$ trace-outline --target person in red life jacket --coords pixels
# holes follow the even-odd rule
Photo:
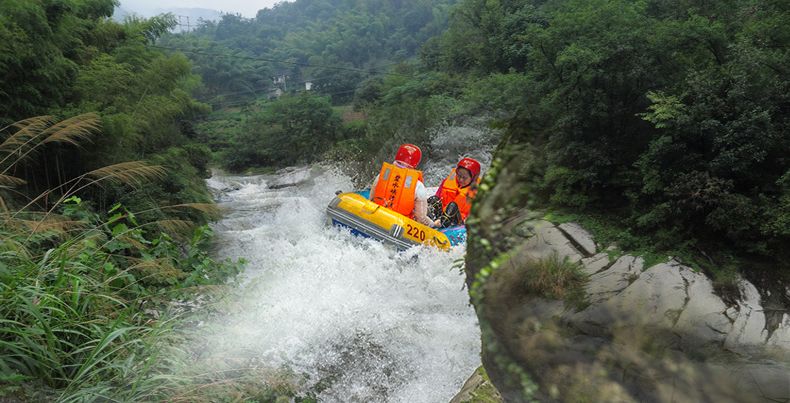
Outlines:
[[[425,225],[434,226],[434,221],[428,217],[428,192],[424,184],[422,171],[416,169],[421,160],[421,149],[414,144],[402,144],[398,150],[393,163],[383,163],[379,174],[374,180],[370,194],[371,200],[375,203],[399,213]]]
[[[471,158],[462,158],[448,176],[442,182],[435,195],[428,199],[430,214],[435,220],[434,226],[446,227],[464,224],[470,212],[473,198],[475,197],[480,179],[481,166],[479,162]]]

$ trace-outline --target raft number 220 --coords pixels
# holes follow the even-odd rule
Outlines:
[[[420,241],[425,241],[426,236],[425,231],[413,226],[409,224],[407,224],[407,235],[422,240]]]

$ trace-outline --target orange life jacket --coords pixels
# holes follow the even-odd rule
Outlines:
[[[471,209],[471,203],[477,192],[477,186],[473,185],[479,184],[480,180],[479,176],[474,184],[460,189],[456,180],[456,169],[454,168],[446,179],[442,183],[436,194],[441,198],[442,204],[442,208],[445,209],[450,202],[455,202],[458,206],[462,219],[465,221],[469,214]]]
[[[382,166],[376,187],[372,190],[373,194],[373,202],[408,217],[413,219],[414,202],[417,183],[423,181],[423,175],[421,171],[415,169],[401,168],[389,163],[385,162]]]

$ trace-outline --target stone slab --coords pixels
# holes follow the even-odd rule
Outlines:
[[[600,271],[606,267],[611,263],[610,259],[607,253],[598,253],[596,255],[582,259],[581,262],[583,266],[583,271],[589,275],[592,275]]]
[[[577,244],[581,247],[583,252],[588,256],[596,255],[596,245],[590,233],[588,232],[577,223],[564,223],[558,226],[563,231]]]
[[[680,273],[687,283],[687,294],[689,299],[679,318],[675,327],[699,342],[723,342],[727,335],[732,329],[733,323],[725,314],[728,308],[721,299],[715,294],[712,282],[705,276],[681,265]]]
[[[578,262],[584,257],[566,237],[560,230],[553,226],[541,227],[536,228],[536,234],[524,242],[520,248],[520,252],[525,253],[530,257],[537,260],[549,258],[555,254],[561,259],[567,258],[573,262]]]
[[[639,276],[642,271],[644,260],[640,257],[636,257],[628,255],[622,256],[606,270],[597,273],[590,276],[589,281],[586,286],[586,291],[588,295],[590,303],[600,303],[610,298],[630,285]]]

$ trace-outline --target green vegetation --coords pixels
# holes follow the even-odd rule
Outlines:
[[[162,400],[188,382],[163,375],[178,355],[173,350],[179,314],[172,312],[170,302],[176,298],[188,300],[236,275],[241,264],[214,261],[207,253],[211,230],[203,224],[215,213],[203,181],[210,155],[207,147],[194,143],[189,121],[208,110],[190,95],[201,84],[184,55],[167,55],[148,46],[174,25],[172,18],[132,19],[121,25],[108,19],[116,2],[109,0],[24,1],[0,0],[0,245],[0,398],[27,401]]]
[[[427,130],[444,118],[443,114],[436,115],[436,104],[443,101],[422,99],[442,92],[431,81],[412,77],[422,73],[412,64],[421,44],[445,29],[451,0],[414,0],[386,4],[367,1],[324,0],[299,2],[285,2],[259,12],[254,20],[226,14],[219,22],[206,22],[196,30],[187,34],[165,36],[156,45],[163,49],[183,51],[193,62],[193,71],[201,76],[204,84],[197,92],[199,97],[214,108],[215,112],[196,126],[197,137],[205,140],[215,154],[216,162],[231,171],[244,171],[250,168],[310,162],[323,157],[344,162],[356,172],[369,171],[368,161],[384,150],[390,154],[397,141],[418,141],[427,139]],[[355,121],[339,125],[335,114],[320,115],[327,105],[348,107],[352,102],[360,114]],[[390,95],[386,106],[371,116],[369,107],[390,89],[404,86]],[[275,88],[300,100],[271,100]],[[291,113],[299,115],[296,123],[284,125],[284,117]],[[298,95],[309,81],[312,85],[310,92],[316,96]],[[304,109],[310,106],[318,108],[314,113]],[[291,136],[302,137],[292,141]]]
[[[131,400],[154,400],[161,396],[168,382],[158,374],[166,364],[173,322],[167,307],[172,298],[190,296],[184,291],[207,285],[219,284],[238,273],[241,264],[215,262],[207,255],[206,248],[211,232],[207,225],[195,227],[194,222],[176,218],[142,221],[147,212],[135,213],[117,202],[104,214],[98,214],[77,195],[88,188],[109,184],[138,189],[166,177],[166,168],[141,162],[122,162],[92,170],[36,195],[23,187],[26,181],[10,174],[22,166],[28,167],[33,155],[42,149],[63,144],[77,145],[91,137],[99,128],[99,117],[93,113],[57,122],[48,117],[33,118],[12,124],[0,146],[1,185],[0,246],[0,357],[0,394],[35,400],[84,401],[109,396]],[[208,212],[213,206],[195,203],[154,208],[165,217],[167,210],[196,209]],[[22,206],[9,210],[8,204]]]
[[[271,166],[280,167],[313,161],[335,142],[339,140],[341,133],[341,119],[333,110],[327,98],[303,94],[283,97],[263,107],[261,112],[249,114],[241,125],[238,135],[234,137],[223,159],[230,170],[238,171],[250,166]]]
[[[472,376],[479,377],[480,380],[474,389],[466,391],[466,384],[462,393],[466,392],[467,394],[462,397],[461,403],[499,403],[503,401],[501,396],[491,382],[486,372],[485,368],[481,366],[474,372],[476,373]]]
[[[175,204],[210,200],[200,177],[206,168],[199,155],[199,148],[189,146],[193,141],[188,122],[207,111],[206,105],[196,102],[189,94],[201,84],[199,77],[192,74],[189,61],[182,55],[167,55],[148,46],[175,24],[171,16],[163,16],[147,20],[133,19],[121,25],[109,20],[114,4],[111,0],[80,0],[33,2],[14,0],[1,0],[0,5],[0,51],[5,59],[0,64],[0,127],[32,116],[52,115],[55,120],[95,111],[101,118],[101,133],[80,144],[44,145],[18,166],[15,175],[26,182],[26,190],[31,194],[58,187],[64,181],[100,167],[124,161],[144,159],[167,165],[166,177],[152,186],[132,192],[124,186],[109,186],[87,189],[81,196],[100,210],[105,210],[119,201],[134,211],[149,210],[159,204]],[[192,214],[181,218],[203,219]]]
[[[218,22],[207,22],[190,34],[167,37],[160,46],[181,49],[195,62],[195,71],[202,76],[206,85],[205,94],[212,104],[234,101],[254,100],[274,88],[270,78],[277,76],[286,77],[280,88],[286,91],[302,89],[306,81],[313,83],[313,91],[332,97],[333,103],[345,103],[352,99],[359,83],[372,73],[387,72],[393,64],[405,61],[416,54],[420,46],[429,38],[439,34],[446,26],[449,6],[455,1],[447,0],[410,0],[394,2],[378,2],[363,0],[298,0],[293,2],[282,2],[269,9],[260,10],[255,19],[245,19],[235,15],[226,15]]]
[[[506,147],[524,147],[531,164],[522,172],[530,206],[563,209],[621,223],[631,238],[624,244],[649,245],[656,256],[675,251],[704,257],[710,267],[729,265],[736,256],[790,262],[781,246],[790,240],[790,169],[785,155],[790,146],[786,108],[788,92],[786,43],[788,8],[777,1],[730,0],[713,5],[692,1],[586,1],[568,0],[509,2],[469,0],[457,4],[416,2],[382,5],[354,2],[285,3],[261,12],[252,21],[229,15],[190,34],[165,38],[166,46],[188,50],[211,91],[209,102],[221,108],[241,91],[241,102],[258,99],[275,86],[262,76],[286,78],[292,92],[309,80],[315,93],[329,96],[332,105],[352,103],[365,119],[339,129],[314,131],[310,143],[284,141],[276,118],[236,119],[227,127],[231,142],[216,141],[212,151],[227,150],[223,164],[237,171],[252,165],[276,165],[271,155],[288,154],[282,163],[305,162],[322,157],[343,161],[357,173],[375,171],[368,161],[385,159],[399,142],[427,143],[435,125],[483,115],[506,134]],[[242,155],[234,151],[251,141],[260,146]],[[735,251],[731,254],[717,254],[717,250]],[[317,152],[333,144],[329,153]]]
[[[713,4],[697,0],[527,0],[520,2],[469,0],[414,0],[383,3],[364,0],[302,0],[281,3],[249,20],[228,14],[187,34],[171,35],[173,16],[111,22],[114,0],[0,0],[0,233],[0,274],[3,278],[0,393],[20,395],[23,386],[38,382],[63,398],[86,399],[131,382],[157,382],[158,365],[135,359],[172,334],[167,320],[150,318],[145,310],[157,311],[182,290],[222,282],[239,268],[211,261],[204,253],[210,198],[202,181],[213,162],[233,171],[274,168],[326,159],[342,162],[364,184],[402,141],[420,144],[429,158],[431,134],[439,125],[480,117],[505,135],[493,169],[520,185],[497,207],[569,212],[601,241],[642,253],[649,261],[671,254],[687,263],[714,271],[722,288],[730,284],[737,267],[790,274],[790,201],[789,74],[790,9],[785,1],[727,0]],[[534,278],[550,296],[567,297],[579,279],[566,263],[544,262]],[[469,288],[475,299],[501,254],[491,235],[469,246],[475,259],[488,260]],[[156,388],[129,388],[128,399],[155,399]],[[281,98],[268,99],[275,87],[286,92]],[[497,184],[486,178],[481,195]],[[469,236],[476,237],[473,216]],[[525,392],[533,386],[521,377]]]
[[[731,290],[736,270],[747,276],[762,292],[763,301],[786,307],[790,303],[784,291],[790,277],[788,206],[787,176],[790,171],[788,125],[788,53],[790,9],[787,2],[736,0],[712,3],[699,1],[563,0],[511,2],[465,0],[454,11],[447,31],[424,48],[424,63],[453,75],[486,79],[499,75],[521,76],[522,96],[510,104],[518,107],[497,122],[506,134],[478,199],[469,230],[467,277],[483,331],[484,359],[498,386],[526,400],[531,392],[517,385],[525,379],[522,366],[507,360],[517,348],[503,349],[503,316],[513,304],[497,303],[508,290],[507,235],[498,233],[501,221],[520,216],[525,208],[556,212],[551,220],[568,220],[570,213],[605,246],[615,242],[623,251],[643,253],[648,263],[673,254],[685,263],[712,271],[719,291]]]
[[[788,120],[786,110],[788,99],[787,53],[782,51],[790,37],[786,22],[790,14],[785,2],[725,1],[713,5],[691,1],[541,1],[516,3],[462,1],[451,16],[449,29],[422,49],[425,64],[457,76],[506,80],[521,93],[498,102],[514,112],[497,123],[506,130],[506,148],[525,150],[518,156],[529,160],[519,172],[528,194],[522,195],[524,205],[575,212],[619,223],[621,247],[649,245],[654,254],[679,250],[693,256],[709,268],[729,266],[736,257],[747,260],[768,259],[787,270],[788,218]],[[497,101],[494,95],[471,98]]]
[[[191,240],[185,244],[176,243],[172,237],[162,231],[153,239],[131,213],[119,205],[112,210],[109,218],[99,216],[84,208],[79,198],[73,197],[63,204],[63,214],[58,216],[69,221],[40,225],[33,232],[31,223],[5,222],[1,229],[3,242],[0,260],[2,321],[0,340],[3,356],[0,365],[3,375],[2,393],[11,393],[41,386],[51,389],[51,395],[65,401],[92,400],[109,395],[128,400],[149,400],[161,394],[166,382],[156,378],[167,362],[167,342],[172,342],[173,322],[167,311],[167,301],[190,287],[219,283],[238,272],[239,265],[217,263],[210,259],[202,248],[211,234],[206,226],[197,228]],[[48,400],[34,394],[27,398]],[[35,383],[21,386],[27,380]],[[78,235],[68,236],[70,230]]]
[[[526,289],[541,296],[551,299],[564,300],[567,307],[581,310],[587,305],[584,287],[587,277],[582,270],[581,264],[577,262],[572,262],[566,257],[562,259],[555,253],[550,257],[538,260],[524,270],[524,280]]]

